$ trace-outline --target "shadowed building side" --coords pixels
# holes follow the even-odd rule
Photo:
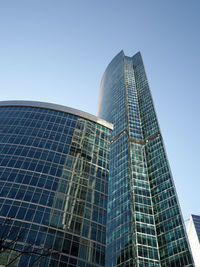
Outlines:
[[[200,230],[200,215],[194,215],[192,214],[190,218],[190,220],[187,229],[188,236],[192,252],[195,264],[196,264],[196,267],[200,266]]]

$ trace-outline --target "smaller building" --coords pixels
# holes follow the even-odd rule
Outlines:
[[[191,215],[189,224],[187,230],[189,240],[192,252],[196,267],[200,267],[200,215]]]
[[[110,135],[112,128],[111,124],[101,119],[87,113],[67,107],[48,103],[25,101],[2,101],[0,105],[0,266],[26,267],[59,267],[73,266],[86,267],[96,267],[105,266],[106,234],[106,225],[108,189]]]

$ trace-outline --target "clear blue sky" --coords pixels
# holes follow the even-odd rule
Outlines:
[[[200,171],[200,140],[199,136],[200,128],[200,73],[199,69],[200,61],[200,0],[170,0],[164,1],[156,0],[46,0],[0,0],[0,100],[13,100],[17,99],[45,101],[69,106],[95,114],[101,77],[107,65],[122,48],[127,56],[131,56],[140,50],[143,58],[168,156],[183,213],[185,219],[189,218],[191,213],[200,214]]]

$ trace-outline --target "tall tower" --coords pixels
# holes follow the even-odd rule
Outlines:
[[[108,205],[107,228],[107,240],[106,267],[119,266],[175,266],[173,267],[193,266],[193,262],[188,245],[180,209],[171,173],[165,151],[162,136],[159,127],[144,67],[140,52],[132,57],[125,56],[122,50],[111,62],[108,66],[102,78],[97,116],[102,118],[114,124],[114,128],[111,140],[110,172]]]

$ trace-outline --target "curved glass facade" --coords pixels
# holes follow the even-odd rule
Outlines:
[[[48,104],[44,105],[39,103],[29,102],[15,102],[0,102],[0,235],[2,240],[0,258],[0,265],[17,266],[73,266],[88,267],[105,265],[105,236],[106,230],[107,196],[109,152],[111,125],[93,116],[71,109],[67,112],[53,105],[48,109]]]
[[[174,267],[193,266],[193,261],[190,252],[178,201],[163,143],[163,141],[158,124],[148,83],[140,53],[138,53],[132,57],[126,57],[122,50],[111,62],[108,66],[102,79],[99,99],[98,116],[114,124],[114,130],[111,137],[110,176],[108,194],[107,240],[106,263],[106,267],[123,266],[127,266],[153,267],[157,266]]]

